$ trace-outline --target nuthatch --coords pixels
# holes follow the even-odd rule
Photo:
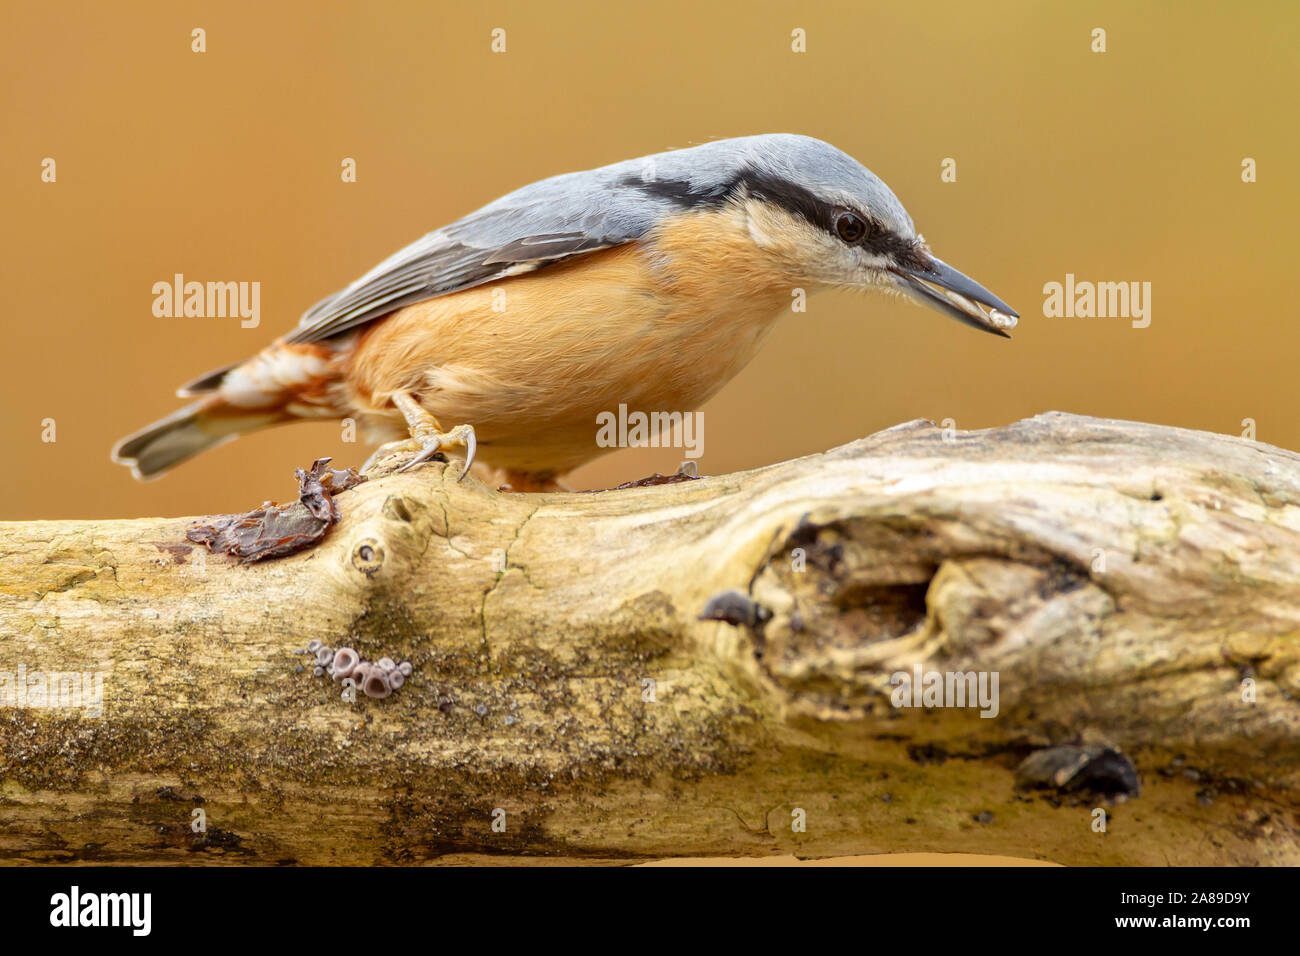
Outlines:
[[[451,447],[466,448],[466,471],[477,453],[517,490],[555,488],[557,478],[598,456],[596,415],[624,404],[630,409],[690,411],[702,405],[749,362],[797,289],[854,288],[905,294],[967,324],[1006,337],[1018,314],[984,288],[931,254],[904,207],[882,181],[847,154],[821,141],[800,135],[774,134],[729,139],[555,177],[526,186],[411,244],[305,313],[297,328],[246,361],[211,372],[179,390],[200,400],[118,444],[113,457],[147,479],[222,441],[264,426],[299,420],[352,417],[387,449],[415,451],[409,467]]]

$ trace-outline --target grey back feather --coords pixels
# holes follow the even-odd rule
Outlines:
[[[640,239],[665,218],[686,209],[724,201],[746,170],[755,170],[797,183],[817,195],[866,206],[896,229],[912,233],[911,220],[888,188],[853,158],[818,139],[790,134],[768,134],[713,142],[626,161],[592,170],[560,175],[525,186],[402,249],[344,289],[311,307],[288,340],[292,342],[314,342],[344,334],[403,306],[472,287],[578,255]]]

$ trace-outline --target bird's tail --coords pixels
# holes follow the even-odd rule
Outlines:
[[[123,439],[114,447],[112,455],[115,462],[131,466],[135,477],[146,480],[156,478],[174,466],[210,448],[235,438],[243,434],[286,419],[280,410],[256,409],[242,409],[231,405],[214,393]]]

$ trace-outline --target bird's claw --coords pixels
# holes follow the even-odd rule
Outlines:
[[[409,438],[385,443],[376,448],[363,465],[360,470],[362,474],[369,474],[382,461],[394,456],[407,454],[413,451],[419,451],[423,446]],[[383,471],[383,475],[392,473],[397,469],[390,467]]]
[[[458,482],[462,481],[471,468],[475,457],[477,444],[476,439],[476,434],[471,426],[464,426],[467,431],[465,443],[466,454],[462,471],[460,475],[457,479]]]
[[[446,433],[435,433],[426,437],[420,449],[413,459],[398,469],[398,473],[405,472],[425,462],[432,460],[445,448],[461,445],[466,449],[465,464],[456,482],[462,481],[469,471],[475,458],[477,443],[473,426],[461,425]]]

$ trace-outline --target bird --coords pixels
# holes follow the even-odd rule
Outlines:
[[[1007,338],[1020,316],[991,292],[932,254],[907,211],[884,182],[850,155],[817,138],[785,132],[722,139],[541,180],[516,190],[405,247],[303,314],[297,326],[250,358],[205,374],[177,391],[195,402],[117,443],[112,458],[148,480],[211,447],[260,428],[305,420],[352,419],[379,448],[375,455],[410,455],[402,471],[462,448],[462,478],[477,458],[515,491],[564,489],[563,476],[609,450],[597,443],[597,415],[618,408],[690,412],[709,399],[750,362],[794,296],[835,287],[907,296],[974,328]]]

